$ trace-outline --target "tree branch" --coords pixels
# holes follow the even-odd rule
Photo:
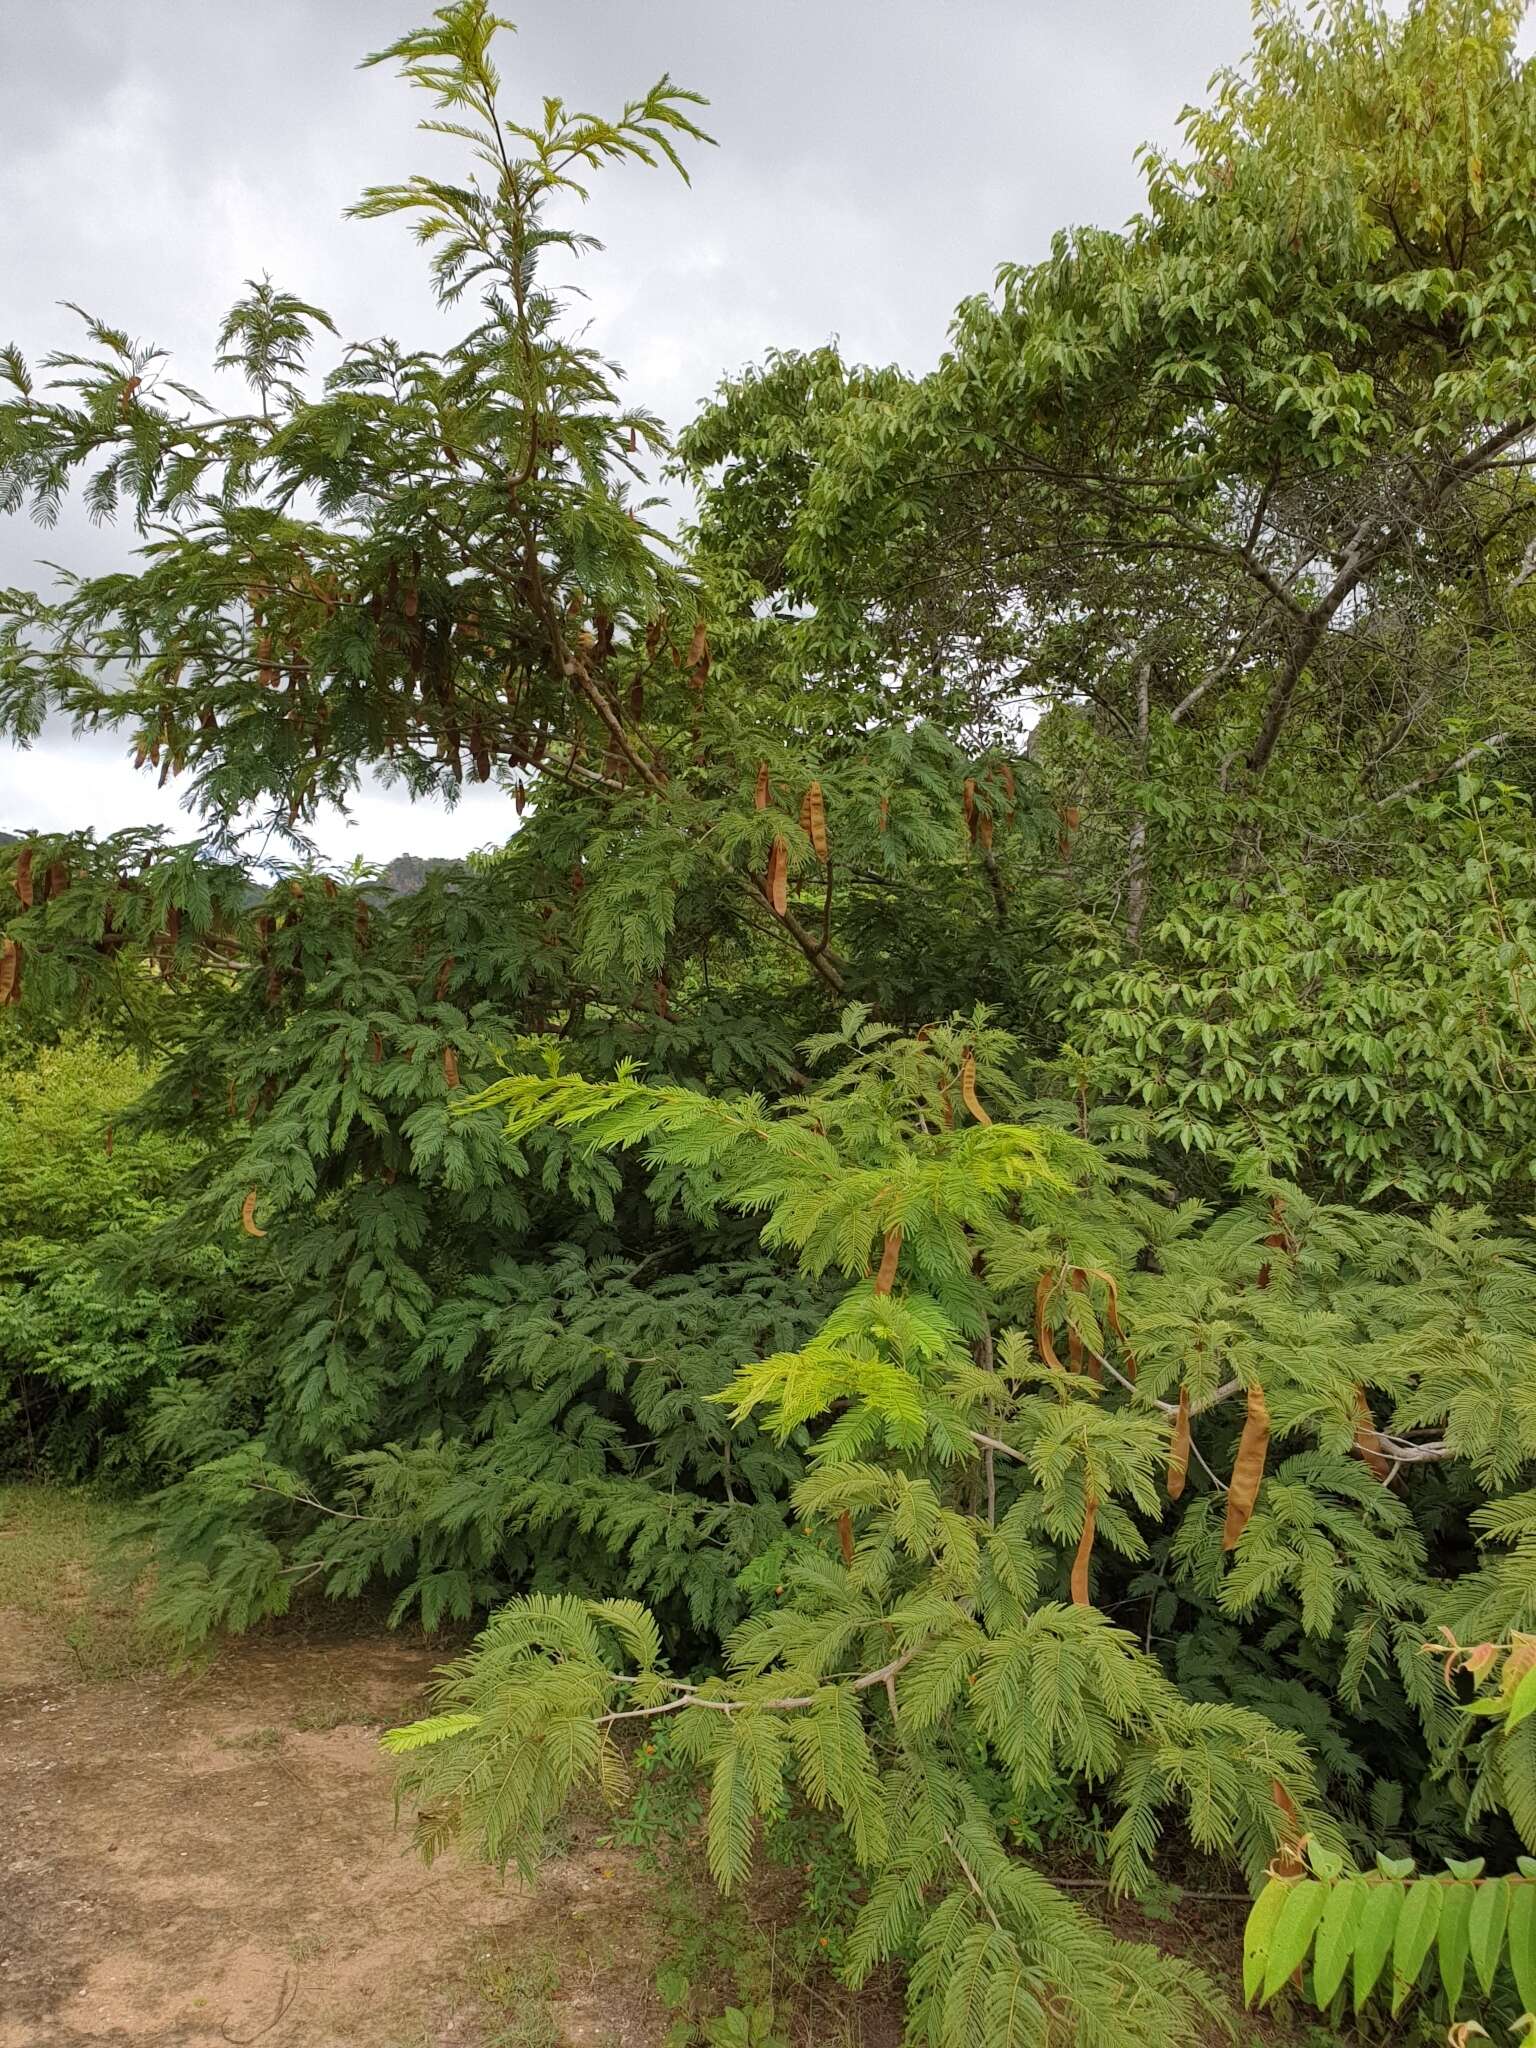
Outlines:
[[[1460,771],[1481,755],[1491,752],[1497,753],[1510,743],[1513,736],[1507,733],[1497,733],[1473,745],[1444,767],[1428,771],[1377,800],[1380,806],[1417,793],[1424,788],[1433,786]]]

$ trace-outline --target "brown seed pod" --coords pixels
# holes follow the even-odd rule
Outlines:
[[[436,979],[434,994],[434,999],[439,1002],[445,1001],[451,977],[456,963],[453,955],[447,955],[441,962]]]
[[[6,939],[0,946],[0,1007],[20,1001],[22,953],[19,943],[13,939]]]
[[[442,1053],[442,1069],[447,1089],[452,1090],[461,1085],[456,1052],[452,1046],[444,1046]]]
[[[782,837],[776,837],[772,843],[765,886],[771,906],[776,915],[782,918],[787,912],[787,846]]]
[[[760,762],[757,771],[754,793],[754,807],[759,811],[766,809],[770,803],[771,789],[767,762]]]
[[[26,846],[18,857],[13,884],[16,894],[24,908],[31,908],[34,901],[34,890],[32,874],[34,852],[32,846]]]
[[[962,1101],[976,1122],[982,1125],[990,1125],[992,1120],[979,1101],[976,1090],[976,1063],[974,1053],[968,1050],[963,1059],[960,1072],[960,1086]]]
[[[873,1283],[873,1292],[877,1295],[887,1295],[891,1293],[898,1266],[903,1239],[903,1229],[898,1224],[886,1232],[881,1261]]]
[[[1040,1276],[1037,1282],[1035,1305],[1035,1330],[1037,1347],[1044,1363],[1052,1370],[1063,1370],[1062,1363],[1056,1351],[1046,1311],[1050,1295],[1056,1283],[1057,1275],[1048,1270]]]
[[[1178,1409],[1171,1438],[1167,1474],[1167,1490],[1170,1501],[1176,1501],[1181,1497],[1186,1485],[1190,1454],[1191,1432],[1188,1387],[1180,1386]]]
[[[1077,1373],[1082,1370],[1085,1348],[1081,1335],[1075,1323],[1069,1316],[1068,1323],[1068,1369]],[[1073,1293],[1087,1293],[1087,1276],[1084,1268],[1075,1267],[1070,1270],[1069,1283]],[[1089,1355],[1088,1376],[1097,1382],[1102,1380],[1102,1363],[1097,1356]]]
[[[816,855],[823,863],[827,862],[829,845],[826,824],[825,802],[819,781],[813,781],[806,792],[801,809],[800,824],[810,839]]]
[[[1295,1879],[1304,1875],[1305,1865],[1301,1852],[1302,1832],[1299,1813],[1287,1790],[1278,1778],[1271,1781],[1271,1801],[1282,1817],[1283,1826],[1281,1842],[1269,1867],[1271,1875],[1281,1879]]]
[[[1124,1355],[1124,1370],[1127,1377],[1133,1381],[1137,1378],[1137,1361],[1129,1346],[1119,1315],[1118,1304],[1118,1291],[1113,1277],[1102,1269],[1088,1268],[1089,1276],[1103,1283],[1108,1293],[1107,1318],[1111,1329],[1121,1345]]]
[[[1247,1417],[1240,1439],[1229,1486],[1222,1542],[1223,1551],[1231,1551],[1239,1541],[1252,1516],[1263,1480],[1270,1433],[1270,1422],[1262,1387],[1255,1382],[1247,1390]]]
[[[690,684],[696,691],[702,690],[708,675],[711,661],[706,622],[700,619],[695,626],[686,657]]]
[[[851,1515],[847,1509],[839,1514],[837,1524],[840,1548],[845,1568],[852,1570],[854,1559],[854,1546]]]
[[[1391,1463],[1382,1448],[1380,1436],[1377,1431],[1367,1395],[1363,1387],[1356,1386],[1354,1398],[1356,1424],[1353,1447],[1376,1479],[1385,1483],[1391,1474]]]
[[[1086,1498],[1084,1524],[1074,1558],[1071,1575],[1071,1600],[1074,1605],[1083,1606],[1091,1605],[1089,1590],[1089,1567],[1096,1533],[1097,1502],[1091,1491]]]
[[[255,1237],[264,1237],[267,1233],[255,1223],[255,1212],[259,1191],[253,1187],[248,1193],[242,1206],[241,1215],[242,1226],[246,1234]]]

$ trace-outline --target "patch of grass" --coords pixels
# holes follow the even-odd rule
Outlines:
[[[327,1732],[344,1725],[375,1725],[379,1717],[349,1701],[338,1697],[314,1702],[296,1711],[292,1719],[292,1728],[301,1733]]]
[[[215,1738],[215,1746],[223,1749],[238,1750],[257,1753],[271,1753],[281,1748],[284,1740],[283,1731],[274,1726],[263,1726],[233,1737]]]
[[[101,1564],[109,1544],[124,1532],[132,1518],[132,1510],[86,1490],[34,1484],[0,1485],[0,1604],[35,1616],[72,1616],[91,1589],[91,1578]]]
[[[868,2048],[900,2038],[901,2024],[883,1984],[857,1997],[834,1979],[833,1967],[850,1908],[846,1868],[816,1815],[782,1828],[773,1848],[788,1867],[776,1883],[770,1868],[742,1895],[723,1900],[703,1871],[702,1843],[667,1853],[652,1904],[656,1993],[669,2017],[663,2048]]]
[[[396,1725],[416,1717],[423,1711],[424,1688],[397,1711],[381,1710],[356,1689],[335,1677],[328,1677],[294,1710],[291,1726],[300,1733],[322,1733],[346,1726],[381,1728]]]
[[[550,2008],[550,2000],[559,1987],[559,1970],[552,1955],[539,1949],[513,1955],[486,1952],[477,1959],[472,1979],[479,1998],[509,2022],[491,2035],[486,2048],[560,2048],[562,2035]]]
[[[94,1681],[117,1678],[160,1665],[160,1652],[141,1629],[121,1558],[112,1556],[113,1546],[130,1528],[135,1510],[89,1490],[34,1484],[0,1485],[0,1608],[10,1608],[41,1623],[69,1653],[82,1676]]]

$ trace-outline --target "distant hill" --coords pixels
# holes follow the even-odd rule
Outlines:
[[[382,869],[379,880],[381,886],[392,895],[412,894],[419,890],[431,874],[462,867],[462,863],[452,859],[436,857],[429,858],[407,853],[397,856]]]
[[[392,897],[417,893],[430,875],[459,868],[463,863],[449,858],[419,856],[409,852],[397,856],[381,869],[376,886]],[[0,828],[0,845],[20,843],[26,835]],[[264,888],[252,885],[251,900],[257,900],[264,892]]]

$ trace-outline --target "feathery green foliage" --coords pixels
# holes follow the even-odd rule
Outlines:
[[[0,727],[23,744],[54,714],[120,730],[142,770],[185,779],[198,835],[33,836],[0,852],[10,1109],[0,1119],[0,1412],[8,1459],[149,1475],[155,1614],[185,1639],[280,1613],[300,1589],[389,1591],[396,1618],[485,1622],[431,1718],[396,1738],[429,1852],[456,1836],[524,1867],[576,1786],[625,1797],[625,1736],[661,1716],[709,1788],[708,1860],[722,1884],[742,1883],[765,1825],[835,1827],[865,1894],[841,1957],[853,1981],[897,1958],[920,2042],[1194,2041],[1220,2005],[1203,1973],[1115,1938],[1026,1859],[1032,1814],[1055,1809],[1133,1892],[1169,1847],[1265,1877],[1252,1993],[1272,1996],[1309,1955],[1314,1992],[1405,2004],[1437,1956],[1445,2000],[1525,1998],[1526,1855],[1536,1855],[1536,1719],[1520,1708],[1536,1560],[1536,1266],[1532,1254],[1532,621],[1536,81],[1502,0],[1261,7],[1249,62],[1217,80],[1124,230],[1080,229],[965,304],[929,376],[784,353],[726,383],[678,442],[695,523],[672,537],[649,490],[671,451],[551,280],[596,250],[577,211],[604,174],[687,170],[702,102],[667,78],[608,116],[506,90],[484,0],[456,0],[376,56],[428,97],[433,171],[369,188],[353,212],[410,228],[461,331],[446,347],[347,339],[306,295],[252,283],[221,326],[206,400],[153,347],[96,318],[37,369],[3,352],[0,506],[51,522],[70,489],[137,543],[118,570],[0,594]],[[451,804],[466,777],[506,791],[505,842],[396,895],[369,871],[325,872],[306,829],[372,772]]]

